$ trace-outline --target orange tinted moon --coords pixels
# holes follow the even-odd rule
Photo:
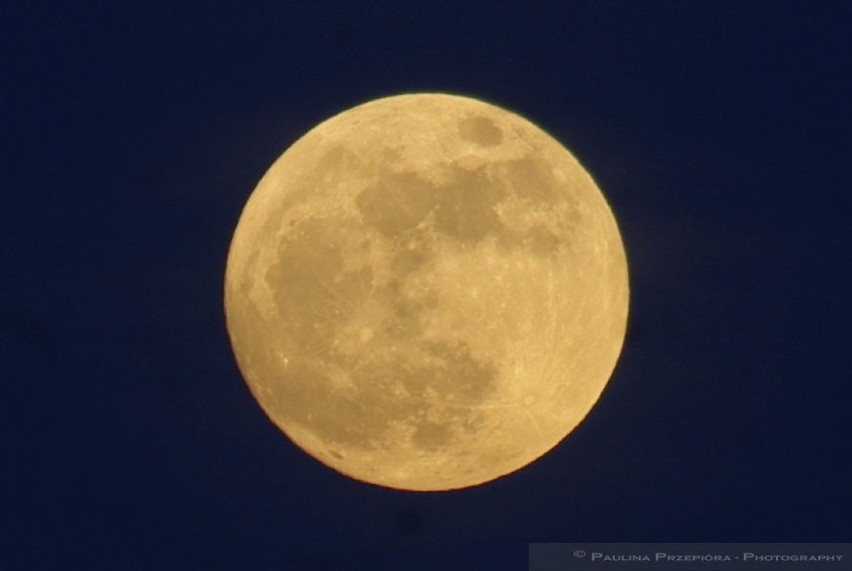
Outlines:
[[[444,94],[411,94],[380,99],[349,109],[316,126],[291,146],[269,169],[247,201],[232,239],[225,277],[225,306],[228,330],[238,365],[250,389],[266,414],[297,446],[327,466],[360,481],[406,490],[449,490],[481,484],[520,469],[552,449],[582,421],[598,399],[612,373],[622,347],[628,310],[628,272],[623,244],[611,210],[594,181],[568,150],[537,126],[515,114],[479,100]]]

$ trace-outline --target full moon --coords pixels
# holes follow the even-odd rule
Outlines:
[[[298,447],[332,469],[360,481],[397,489],[427,491],[458,489],[485,483],[523,468],[555,447],[585,418],[600,396],[615,367],[625,336],[629,293],[625,252],[613,213],[594,181],[567,149],[532,122],[492,104],[461,96],[426,93],[394,96],[367,102],[325,120],[294,143],[267,171],[245,205],[230,245],[225,278],[225,317],[236,360],[248,387],[266,414]]]

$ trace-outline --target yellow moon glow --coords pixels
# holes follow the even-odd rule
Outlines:
[[[444,94],[411,94],[378,99],[342,112],[312,129],[289,148],[266,173],[245,205],[230,247],[225,278],[225,306],[228,329],[240,370],[257,401],[272,421],[301,449],[331,468],[358,480],[393,488],[424,491],[456,489],[480,484],[518,470],[549,451],[580,423],[598,399],[613,370],[622,347],[628,310],[628,272],[623,244],[610,207],[588,173],[558,141],[522,117],[480,100]]]

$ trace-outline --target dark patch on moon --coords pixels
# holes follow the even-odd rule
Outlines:
[[[524,246],[538,256],[547,256],[556,252],[562,243],[562,240],[546,227],[542,225],[535,225],[522,235],[522,241]]]
[[[434,190],[430,184],[411,173],[386,174],[378,184],[363,191],[355,198],[358,208],[366,223],[375,228],[389,239],[395,239],[412,230],[425,218],[434,206]]]
[[[494,208],[499,200],[505,196],[505,191],[491,181],[483,169],[471,171],[455,168],[451,182],[434,190],[435,200],[436,230],[463,242],[478,242],[490,234],[501,232],[504,228]]]
[[[388,326],[387,332],[392,338],[401,335],[416,335],[420,333],[420,317],[438,309],[439,302],[435,291],[426,291],[416,296],[405,296],[398,290],[399,282],[395,280],[387,287],[389,303],[392,308],[394,319]]]
[[[323,151],[320,157],[312,164],[312,168],[302,171],[298,177],[290,177],[293,186],[286,193],[282,193],[279,204],[275,207],[275,211],[266,215],[261,229],[258,233],[259,236],[271,236],[277,231],[286,212],[296,205],[309,201],[311,197],[318,189],[339,184],[344,178],[349,179],[353,177],[365,178],[369,176],[369,170],[358,156],[343,145],[337,144]]]
[[[331,178],[333,182],[337,182],[344,174],[349,177],[354,176],[367,175],[367,170],[363,162],[353,152],[342,145],[335,145],[325,151],[314,167],[303,180],[310,182],[314,180],[327,177]]]
[[[365,411],[365,403],[357,399],[344,398],[328,376],[306,359],[292,358],[280,378],[274,379],[267,385],[272,392],[274,405],[280,413],[282,417],[307,429],[327,442],[355,446],[362,448],[376,429],[384,430],[385,426],[378,423],[379,419]]]
[[[462,139],[483,147],[492,147],[498,145],[502,142],[503,137],[501,129],[495,125],[491,119],[481,116],[475,116],[463,119],[459,123],[459,132]]]
[[[372,270],[366,267],[353,271],[344,271],[341,249],[344,243],[353,239],[354,231],[339,221],[328,221],[312,218],[303,221],[295,228],[292,236],[283,242],[275,263],[270,266],[265,278],[273,292],[280,328],[279,336],[294,342],[303,352],[326,353],[330,352],[334,327],[349,317],[367,296],[372,279]]]
[[[374,438],[387,430],[392,425],[410,424],[413,428],[412,445],[425,450],[434,450],[451,442],[453,435],[452,426],[468,428],[478,423],[480,413],[469,406],[445,408],[445,404],[477,404],[487,399],[496,389],[497,372],[493,364],[477,361],[472,357],[466,344],[441,342],[427,345],[426,358],[420,358],[416,352],[403,350],[397,354],[365,355],[364,362],[351,374],[357,393],[357,400],[364,405],[360,412],[371,417],[367,419],[350,418],[349,422],[353,427],[369,425]],[[366,441],[361,441],[357,431],[351,430],[346,445],[368,446]],[[418,342],[416,338],[404,340],[409,344]],[[315,431],[326,431],[320,425]],[[335,434],[339,440],[343,435]]]
[[[505,189],[493,183],[483,169],[471,171],[452,166],[450,182],[439,186],[435,186],[412,173],[386,175],[380,183],[361,192],[356,199],[356,204],[365,222],[376,229],[387,238],[396,240],[415,231],[420,223],[432,212],[435,217],[435,230],[462,242],[477,242],[489,234],[504,229],[493,207],[505,194]]]
[[[432,342],[424,345],[429,359],[422,363],[401,363],[399,379],[407,394],[418,399],[423,398],[427,391],[434,391],[443,400],[449,402],[478,403],[487,397],[495,388],[496,371],[492,364],[476,361],[470,354],[469,346],[463,342]]]
[[[411,438],[413,444],[420,449],[430,451],[435,451],[448,444],[452,438],[452,433],[448,427],[444,424],[433,422],[425,422],[418,424],[414,433]]]
[[[391,265],[395,275],[405,276],[424,267],[434,257],[434,252],[424,238],[420,237],[412,240],[405,244],[400,244],[394,254]]]
[[[437,359],[433,370],[434,378],[430,386],[436,389],[437,393],[449,402],[478,403],[485,399],[487,395],[494,390],[497,372],[494,366],[488,363],[478,361],[471,355],[469,345],[465,342],[459,341],[454,343],[442,342],[431,343],[427,345],[429,352]]]
[[[505,187],[507,191],[515,193],[518,197],[528,200],[536,204],[554,204],[565,199],[563,186],[555,179],[550,167],[546,162],[534,155],[530,154],[520,159],[499,163],[495,165],[501,175],[497,178]]]

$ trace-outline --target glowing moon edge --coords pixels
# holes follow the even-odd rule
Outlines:
[[[614,369],[624,341],[629,303],[627,260],[618,227],[608,203],[588,173],[565,147],[533,123],[507,110],[476,99],[440,93],[395,95],[361,104],[320,123],[291,145],[269,168],[245,204],[231,242],[225,272],[225,316],[232,347],[242,375],[264,412],[298,447],[332,469],[360,481],[401,490],[438,491],[476,486],[515,472],[552,450],[585,418],[599,398]]]

